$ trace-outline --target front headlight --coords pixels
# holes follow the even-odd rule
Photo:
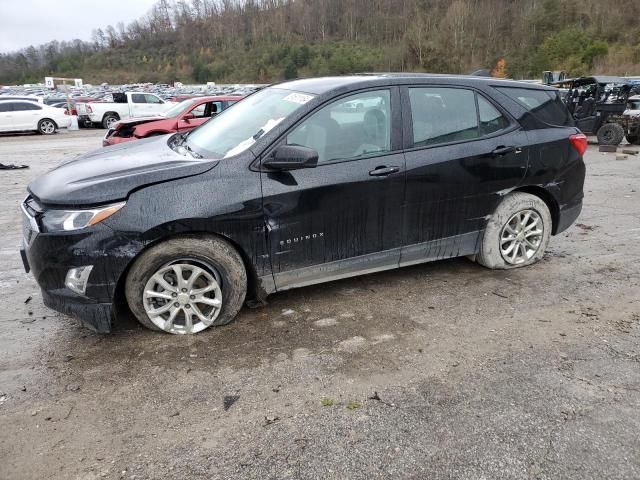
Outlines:
[[[126,202],[113,204],[93,209],[73,210],[56,210],[54,209],[45,211],[40,218],[41,225],[45,232],[70,231],[82,229],[101,222],[115,213],[123,207]]]

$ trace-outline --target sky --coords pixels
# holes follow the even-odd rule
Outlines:
[[[92,29],[103,28],[110,24],[115,26],[120,20],[126,24],[144,15],[157,0],[0,0],[0,53],[7,53],[32,45],[37,45],[54,40],[71,40],[77,38],[90,41]]]

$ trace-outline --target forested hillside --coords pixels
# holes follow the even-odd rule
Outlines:
[[[479,68],[493,68],[503,57],[507,75],[514,78],[539,78],[543,70],[565,70],[575,75],[591,72],[640,75],[640,0],[188,0],[160,0],[147,16],[128,25],[120,24],[95,31],[91,41],[52,42],[13,53],[0,55],[0,84],[42,81],[45,74],[84,78],[85,82],[119,83],[141,81],[164,82],[269,82],[293,77],[368,71],[414,71],[466,73]]]

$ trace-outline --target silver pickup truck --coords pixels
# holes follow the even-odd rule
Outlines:
[[[113,102],[99,102],[77,103],[78,120],[81,125],[87,125],[89,124],[107,129],[111,128],[116,122],[122,119],[154,116],[162,114],[175,104],[166,102],[155,94],[140,92],[126,92],[124,93],[113,93]]]

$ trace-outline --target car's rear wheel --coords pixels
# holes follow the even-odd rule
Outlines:
[[[500,204],[487,224],[481,243],[480,250],[476,258],[477,262],[486,267],[493,269],[509,269],[521,267],[535,263],[543,257],[550,238],[552,227],[552,221],[549,209],[544,201],[536,196],[522,192],[515,192],[506,196]]]
[[[598,131],[597,134],[598,141],[600,145],[609,145],[616,146],[620,144],[624,138],[625,134],[623,127],[617,124],[613,123],[603,125]]]
[[[119,119],[117,115],[113,114],[106,114],[103,119],[102,124],[103,128],[107,129],[111,129],[114,125]]]
[[[243,262],[237,251],[227,242],[217,237],[184,236],[163,242],[144,252],[132,265],[125,283],[125,293],[129,307],[141,324],[151,329],[174,334],[194,334],[213,326],[223,325],[232,321],[241,308],[246,294],[247,278]]]
[[[42,119],[38,122],[37,128],[39,133],[45,135],[50,135],[55,133],[57,126],[55,122],[50,119],[46,118]]]

